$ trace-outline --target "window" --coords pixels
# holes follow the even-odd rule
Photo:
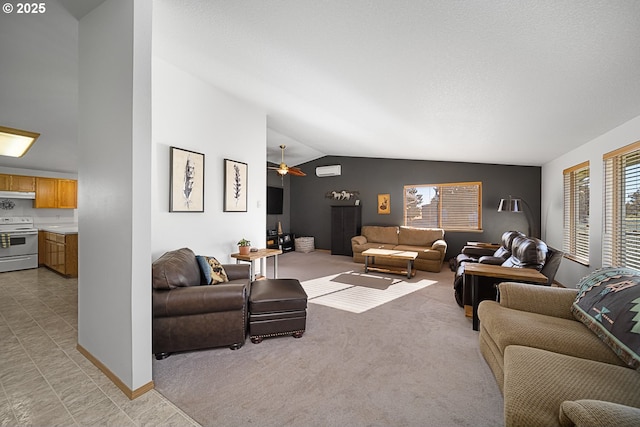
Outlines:
[[[603,156],[604,168],[604,189],[603,200],[604,204],[603,239],[603,267],[610,266],[623,266],[640,269],[640,141],[606,154]]]
[[[481,231],[481,206],[482,186],[481,182],[464,182],[462,183],[453,183],[422,185],[408,185],[404,187],[404,222],[405,226],[424,227],[435,227],[453,231]]]
[[[590,173],[589,162],[585,162],[563,171],[564,181],[564,228],[563,249],[567,257],[585,265],[589,265],[589,189]]]

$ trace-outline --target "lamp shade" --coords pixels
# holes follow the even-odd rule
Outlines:
[[[508,199],[501,199],[498,209],[498,211],[503,212],[523,212],[521,199],[517,198],[513,198],[509,197]]]

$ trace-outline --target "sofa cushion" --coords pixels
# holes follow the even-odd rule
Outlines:
[[[196,258],[198,262],[201,272],[203,276],[203,283],[212,285],[222,283],[228,282],[229,280],[224,268],[220,262],[216,258],[212,257],[198,255]]]
[[[398,226],[363,226],[362,229],[361,234],[366,237],[368,242],[373,243],[384,243],[388,244],[397,245],[398,243]]]
[[[409,251],[418,253],[417,259],[433,260],[437,261],[442,257],[442,253],[440,251],[436,250],[429,249],[423,246],[419,246],[403,245],[402,244],[394,247],[395,250],[400,251]]]
[[[560,425],[560,407],[564,401],[581,399],[602,400],[640,408],[640,373],[628,368],[574,357],[529,347],[512,345],[506,348],[504,360],[504,406],[505,426],[542,426],[547,427]]]
[[[514,309],[507,308],[494,301],[484,301],[479,305],[478,312],[482,327],[487,331],[501,355],[509,345],[520,345],[533,347],[577,357],[594,360],[610,364],[623,365],[613,352],[581,323],[575,320],[556,317]]]
[[[444,230],[439,228],[421,228],[403,226],[399,227],[398,244],[403,245],[420,246],[430,248],[435,241],[444,238]]]
[[[386,249],[390,250],[395,249],[397,245],[390,244],[376,243],[364,243],[366,244],[352,246],[354,253],[360,253],[365,251],[369,249]]]
[[[199,266],[194,253],[188,248],[183,248],[166,253],[152,263],[152,285],[154,289],[163,289],[168,290],[178,287],[197,286],[201,284],[201,275]]]
[[[618,267],[601,269],[595,271],[581,280],[578,285],[580,289],[572,308],[574,316],[588,327],[622,359],[629,367],[640,370],[640,272],[629,268]]]
[[[583,399],[575,401],[565,401],[561,404],[559,420],[562,427],[582,427],[603,426],[630,427],[640,425],[640,408],[599,400]]]

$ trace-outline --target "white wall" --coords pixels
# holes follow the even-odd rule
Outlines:
[[[162,59],[153,57],[153,97],[152,226],[152,251],[154,259],[167,251],[187,246],[197,254],[214,256],[222,262],[233,262],[229,255],[237,251],[236,242],[244,237],[250,240],[253,246],[264,247],[266,238],[266,113],[261,110],[225,93]],[[169,212],[170,146],[205,154],[205,182],[204,213]],[[247,212],[223,212],[223,170],[224,158],[248,163],[248,195]]]
[[[590,217],[589,221],[590,235],[589,249],[590,253],[590,266],[585,266],[565,258],[561,264],[555,280],[567,287],[574,287],[580,279],[593,270],[602,267],[602,230],[603,212],[602,207],[603,185],[603,164],[602,157],[605,153],[640,140],[640,116],[633,119],[572,151],[544,165],[542,169],[542,218],[543,240],[553,247],[562,249],[563,229],[563,170],[567,168],[586,161],[590,161]]]
[[[107,0],[81,20],[79,27],[79,183],[79,230],[78,343],[105,365],[130,389],[134,391],[152,381],[150,264],[151,260],[150,198],[151,178],[151,41],[152,0]]]

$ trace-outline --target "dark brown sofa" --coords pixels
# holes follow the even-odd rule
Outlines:
[[[224,346],[228,346],[232,349],[238,349],[245,343],[248,317],[247,305],[250,288],[250,266],[246,264],[227,264],[223,265],[230,282],[213,285],[205,285],[195,254],[189,248],[182,248],[164,254],[152,264],[152,350],[158,360],[174,352]]]

